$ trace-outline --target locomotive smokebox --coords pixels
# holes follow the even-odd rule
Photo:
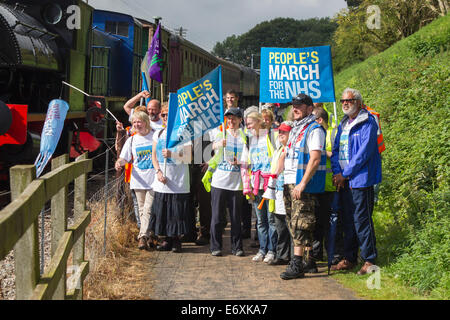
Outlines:
[[[39,22],[35,19],[27,14],[8,5],[0,3],[0,39],[3,39],[0,43],[0,67],[19,68],[36,68],[50,70],[58,70],[58,63],[59,59],[57,55],[58,50],[55,40],[57,35],[50,32]]]

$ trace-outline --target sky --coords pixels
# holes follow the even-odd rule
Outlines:
[[[172,30],[182,27],[187,30],[186,39],[211,52],[215,44],[224,40],[233,34],[237,36],[247,32],[259,23],[280,17],[287,18],[302,19],[332,17],[342,9],[346,8],[346,0],[86,0],[93,8],[120,12],[151,21],[156,16],[160,16],[163,27]]]

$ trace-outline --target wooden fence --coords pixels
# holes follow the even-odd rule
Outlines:
[[[73,163],[68,163],[68,154],[52,160],[52,171],[36,180],[35,166],[27,165],[16,166],[10,169],[11,193],[11,203],[0,212],[0,260],[4,258],[14,248],[16,284],[16,299],[20,300],[75,299],[83,299],[83,282],[89,271],[89,263],[84,258],[85,240],[85,230],[91,219],[90,211],[86,211],[86,197],[87,175],[92,169],[92,160],[88,159],[86,153],[78,158]],[[51,260],[44,273],[40,276],[39,258],[38,219],[40,213],[45,204],[51,200]],[[68,185],[74,180],[74,223],[72,227],[68,227]],[[66,289],[67,274],[67,261],[72,251],[72,264],[70,271],[76,271],[74,275],[70,277],[71,282],[75,284]]]

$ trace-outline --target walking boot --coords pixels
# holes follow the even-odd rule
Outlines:
[[[299,278],[303,278],[304,276],[303,264],[302,257],[294,256],[294,257],[290,262],[290,263],[287,267],[285,272],[281,273],[280,277],[284,280],[287,280]]]
[[[303,263],[303,268],[305,273],[318,273],[318,269],[314,258],[310,256],[310,257],[304,260]]]

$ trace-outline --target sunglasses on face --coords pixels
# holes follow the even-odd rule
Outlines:
[[[160,117],[164,118],[168,116],[168,113],[165,113],[160,115],[162,116]]]
[[[340,102],[342,104],[346,103],[346,102],[350,103],[357,100],[358,99],[341,99]]]

